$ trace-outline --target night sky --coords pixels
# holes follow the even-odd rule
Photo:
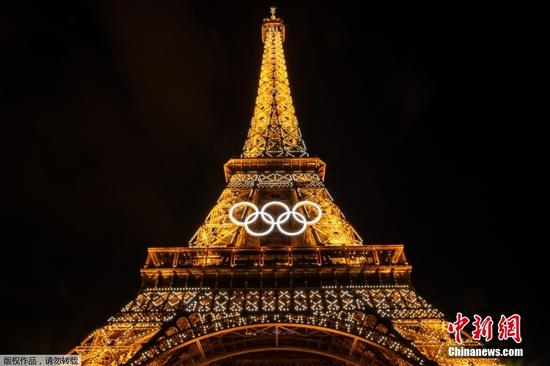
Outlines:
[[[526,365],[543,365],[547,362],[544,302],[540,291],[548,288],[547,261],[540,249],[548,245],[548,203],[545,180],[548,139],[542,127],[549,120],[534,113],[542,70],[536,50],[547,47],[536,14],[542,10],[498,3],[498,7],[471,2],[408,3],[370,2],[360,5],[340,1],[329,5],[292,1],[209,2],[157,1],[47,1],[4,4],[0,16],[1,58],[0,62],[2,190],[0,353],[65,353],[133,297],[140,286],[139,268],[144,264],[147,246],[185,245],[215,202],[224,186],[222,163],[241,152],[254,104],[261,58],[260,24],[273,3],[287,25],[286,58],[296,112],[309,152],[328,163],[326,185],[349,220],[367,243],[405,243],[417,291],[452,318],[458,310],[467,315],[522,314]]]

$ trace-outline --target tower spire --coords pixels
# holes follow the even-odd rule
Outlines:
[[[189,242],[189,247],[254,247],[270,245],[287,245],[299,247],[332,246],[362,246],[362,240],[335,203],[324,185],[325,162],[316,157],[309,157],[299,129],[291,96],[283,49],[285,37],[285,25],[271,7],[270,17],[263,19],[261,28],[264,47],[257,97],[251,124],[241,157],[229,160],[224,166],[227,186],[204,222]],[[283,229],[274,231],[268,227],[265,235],[254,235],[249,227],[241,225],[243,217],[256,207],[280,208],[299,206],[300,215],[292,216],[301,219],[301,215],[312,224],[302,229],[301,235],[286,235]],[[313,203],[308,209],[302,207],[305,201]],[[290,218],[289,214],[284,215],[281,224]],[[262,213],[262,218],[270,218]],[[320,214],[319,219],[313,219]]]
[[[285,26],[281,18],[275,15],[276,8],[271,6],[271,16],[263,20],[261,29],[264,48],[257,96],[250,128],[247,137],[242,154],[242,158],[261,157],[303,157],[308,156],[306,148],[301,135],[292,100],[288,78],[283,48],[285,37]]]

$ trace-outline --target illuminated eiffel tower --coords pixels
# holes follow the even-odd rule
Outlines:
[[[454,344],[447,332],[443,314],[416,293],[411,283],[411,265],[407,262],[402,244],[365,245],[324,186],[325,164],[320,158],[309,156],[302,138],[292,102],[283,49],[285,26],[272,7],[271,16],[263,20],[261,30],[264,47],[257,98],[249,132],[240,158],[231,159],[223,166],[227,186],[187,247],[149,247],[145,265],[141,270],[142,286],[137,296],[70,352],[81,355],[84,365],[348,365],[500,365],[495,359],[448,358],[447,347]],[[466,345],[477,344],[464,333]]]

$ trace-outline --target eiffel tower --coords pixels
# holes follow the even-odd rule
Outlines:
[[[187,247],[149,247],[145,265],[141,270],[142,284],[140,292],[104,325],[87,336],[71,353],[80,355],[84,365],[356,365],[501,365],[497,359],[449,358],[446,349],[454,344],[446,329],[448,323],[441,312],[416,293],[411,282],[411,265],[407,262],[403,244],[366,245],[350,224],[325,187],[325,163],[319,158],[309,156],[300,131],[292,101],[284,56],[285,26],[272,7],[270,16],[262,21],[261,33],[264,46],[257,97],[249,132],[240,158],[231,159],[223,165],[227,186]],[[464,333],[465,345],[480,345]]]

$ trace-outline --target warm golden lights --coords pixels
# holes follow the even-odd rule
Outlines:
[[[217,365],[222,361],[232,365],[263,365],[261,358],[250,358],[248,363],[238,363],[252,353],[263,354],[275,351],[306,354],[334,361],[337,365],[501,365],[496,359],[449,358],[446,350],[452,343],[441,312],[416,293],[410,278],[411,269],[401,244],[365,245],[324,186],[325,163],[316,157],[309,157],[299,128],[292,101],[283,50],[285,27],[272,6],[270,16],[262,22],[263,54],[257,98],[250,127],[241,157],[229,160],[224,167],[227,186],[187,246],[149,248],[145,265],[141,270],[142,286],[135,299],[129,302],[102,327],[94,331],[71,352],[81,355],[83,365],[175,365]],[[312,365],[304,357],[291,360],[293,365]],[[465,334],[468,345],[480,345]],[[263,227],[253,227],[256,220],[263,221]]]

